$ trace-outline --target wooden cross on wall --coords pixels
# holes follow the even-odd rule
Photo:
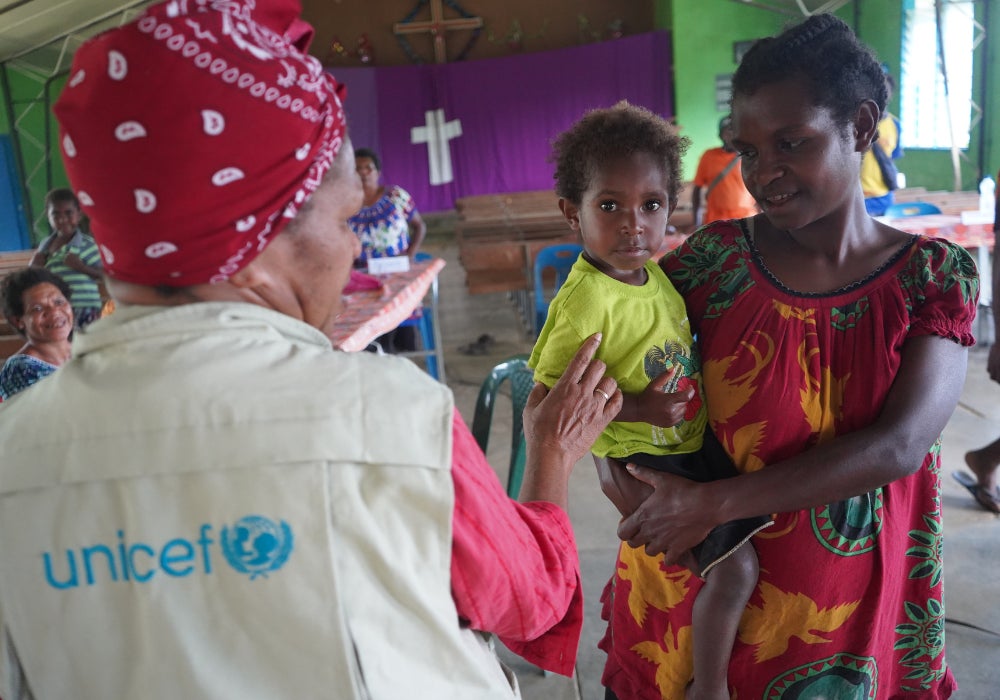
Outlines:
[[[449,19],[444,19],[443,14],[442,0],[423,0],[430,4],[431,16],[430,21],[416,21],[398,22],[394,24],[393,30],[396,35],[401,35],[430,32],[433,37],[435,59],[436,63],[445,63],[447,60],[445,40],[446,31],[463,30],[474,30],[483,27],[483,21],[481,17],[461,17]]]

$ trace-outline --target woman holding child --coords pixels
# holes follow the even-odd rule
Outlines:
[[[711,223],[662,260],[662,267],[684,299],[699,344],[710,425],[742,474],[702,485],[634,464],[616,475],[632,489],[632,512],[618,529],[624,543],[604,600],[609,627],[601,646],[610,653],[603,680],[613,698],[720,697],[690,694],[692,606],[701,584],[689,571],[672,565],[716,524],[761,513],[775,513],[776,525],[752,538],[759,560],[759,582],[745,610],[729,668],[729,698],[758,699],[837,697],[935,699],[950,697],[957,685],[945,662],[939,437],[962,390],[979,286],[975,266],[966,251],[943,240],[910,235],[877,222],[866,213],[859,179],[860,159],[875,138],[887,97],[880,63],[843,22],[831,15],[816,15],[772,38],[761,40],[746,54],[733,79],[733,144],[742,156],[743,180],[763,210],[756,217]]]

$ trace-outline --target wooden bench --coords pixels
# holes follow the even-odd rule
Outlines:
[[[458,199],[455,207],[458,218],[455,229],[460,261],[466,272],[466,285],[470,294],[501,292],[526,292],[531,290],[534,260],[539,250],[554,244],[580,241],[579,234],[570,228],[558,206],[558,198],[552,190],[531,191],[470,196]],[[691,210],[691,184],[686,182],[669,223],[685,236],[693,229],[694,216]]]
[[[28,265],[36,250],[32,249],[30,250],[0,252],[0,280],[11,272],[28,266]]]
[[[466,286],[470,294],[526,291],[530,289],[531,267],[539,249],[557,243],[579,241],[578,234],[569,228],[558,206],[558,199],[552,190],[533,191],[470,196],[458,199],[455,206],[458,217],[455,227],[460,261],[466,272]]]

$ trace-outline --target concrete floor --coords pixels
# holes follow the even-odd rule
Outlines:
[[[986,348],[976,346],[970,353],[970,365],[962,400],[944,434],[943,461],[943,502],[945,522],[945,562],[948,662],[960,685],[955,700],[996,700],[1000,694],[1000,518],[979,509],[966,491],[951,478],[951,473],[964,467],[963,454],[1000,436],[1000,385],[990,382],[985,370]],[[533,340],[525,330],[512,303],[504,293],[468,296],[456,247],[449,236],[434,236],[425,243],[425,250],[448,260],[440,276],[440,312],[447,378],[461,413],[470,424],[480,384],[493,365],[515,354],[530,352]],[[586,616],[575,678],[543,674],[510,653],[503,656],[518,673],[525,700],[604,700],[600,677],[605,655],[595,647],[604,630],[596,608],[599,595],[612,570],[618,543],[614,533],[619,515],[598,490],[592,462],[588,456],[577,465],[572,478],[570,515],[575,527],[582,567]],[[510,405],[502,400],[497,403],[488,456],[503,481],[506,477],[511,419]],[[483,355],[466,355],[458,350],[488,333],[496,340]]]

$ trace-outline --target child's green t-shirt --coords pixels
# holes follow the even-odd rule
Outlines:
[[[602,341],[596,356],[607,364],[608,370],[624,393],[639,394],[653,378],[667,372],[674,374],[664,389],[673,392],[695,385],[697,391],[682,422],[670,428],[661,428],[645,423],[613,421],[591,449],[598,456],[625,457],[639,452],[653,454],[682,454],[700,450],[707,418],[703,399],[701,369],[683,299],[654,261],[647,261],[648,281],[642,286],[629,285],[611,278],[586,261],[581,254],[549,308],[548,317],[531,354],[529,363],[535,370],[535,379],[550,387],[554,385],[584,340],[596,332],[602,332]]]

